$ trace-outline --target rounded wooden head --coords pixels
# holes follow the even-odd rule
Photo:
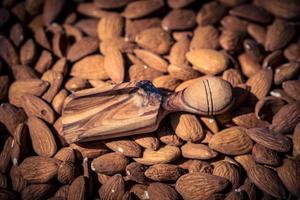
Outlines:
[[[201,114],[209,115],[213,115],[222,113],[228,109],[232,105],[233,101],[233,96],[231,84],[226,81],[216,77],[208,76],[206,77],[200,78],[191,85],[184,90],[182,96],[184,102],[187,106],[192,108],[196,110]]]

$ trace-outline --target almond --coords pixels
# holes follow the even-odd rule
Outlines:
[[[191,141],[193,142],[201,140],[203,138],[204,134],[202,127],[199,121],[195,115],[189,114],[183,114],[178,113],[180,114],[172,114],[170,120],[171,118],[171,123],[172,127],[175,132],[177,136],[186,141]]]
[[[100,55],[90,55],[92,56],[88,56],[78,61],[72,66],[72,71],[71,69],[70,75],[77,77],[79,77],[85,79],[99,79],[103,80],[108,79],[108,76],[104,68],[104,57]]]
[[[98,40],[92,37],[85,37],[83,38],[72,45],[67,54],[67,58],[72,62],[76,61],[96,51],[98,47]]]
[[[123,57],[120,51],[116,48],[114,48],[112,47],[107,53],[104,58],[104,67],[107,74],[115,83],[121,83],[124,81],[125,71],[125,62]]]
[[[253,146],[253,143],[246,133],[246,129],[245,129],[241,127],[233,127],[225,129],[224,130],[212,136],[211,140],[209,142],[209,147],[215,150],[228,155],[239,155],[244,154],[250,152]]]
[[[134,52],[138,58],[142,60],[146,65],[152,68],[162,72],[167,72],[168,64],[165,60],[158,55],[149,51],[141,49],[135,49]]]
[[[270,195],[277,198],[286,198],[286,192],[283,185],[278,176],[276,172],[269,168],[267,168],[261,165],[256,164],[251,167],[248,172],[248,176],[253,183],[260,189]]]
[[[17,124],[24,122],[26,119],[26,115],[24,111],[8,103],[2,103],[0,106],[0,123],[4,125],[5,129],[12,135],[14,135],[15,128],[19,125]]]
[[[98,33],[98,37],[100,40],[104,40],[112,38],[121,36],[124,24],[124,21],[122,17],[118,14],[109,14],[100,19],[97,29]]]
[[[4,138],[3,147],[1,148],[0,159],[0,172],[2,173],[6,173],[9,169],[11,165],[10,155],[11,153],[11,147],[13,143],[14,142],[12,137],[8,136],[9,137]]]
[[[276,151],[283,152],[287,152],[291,149],[292,145],[291,141],[285,136],[279,133],[277,133],[269,129],[265,128],[252,128],[246,131],[246,132],[249,137],[256,142],[268,148],[272,149]]]
[[[45,183],[49,181],[55,177],[57,175],[58,171],[58,164],[56,160],[52,158],[49,158],[41,156],[33,156],[27,158],[20,164],[19,168],[21,173],[25,180],[26,180],[30,183]]]
[[[105,200],[108,199],[122,199],[123,196],[125,192],[125,184],[123,178],[120,174],[115,174],[117,175],[112,176],[107,182],[102,185],[98,192],[101,199]]]
[[[51,157],[57,150],[57,145],[54,137],[51,131],[48,127],[45,122],[44,122],[40,119],[32,116],[28,118],[28,122],[27,122],[29,129],[32,145],[35,152],[36,153],[41,156]]]
[[[288,95],[295,99],[295,100],[300,101],[300,94],[299,96],[300,90],[300,81],[294,80],[289,80],[291,81],[287,81],[283,82],[282,86],[284,90],[287,94]]]
[[[162,21],[162,25],[163,29],[167,31],[172,30],[184,30],[192,28],[195,26],[196,22],[195,18],[196,18],[195,14],[192,10],[180,9],[176,9],[170,11],[167,16],[166,15]]]
[[[151,165],[155,164],[168,163],[176,159],[180,156],[180,150],[178,147],[166,145],[160,148],[156,151],[154,151],[149,149],[145,149],[143,153],[143,157],[139,158],[134,158],[135,161],[145,165]]]
[[[182,176],[177,180],[175,188],[181,195],[184,199],[196,200],[197,199],[204,199],[208,198],[215,193],[219,192],[225,189],[229,182],[225,179],[220,177],[207,174],[198,172],[195,172],[193,173],[186,174]]]
[[[142,155],[142,151],[140,147],[136,142],[126,139],[117,139],[115,140],[104,142],[107,147],[112,150],[116,152],[118,152],[124,155],[124,156],[131,157],[139,157]]]
[[[132,162],[126,166],[126,178],[129,178],[129,180],[132,180],[138,183],[139,183],[143,184],[148,182],[148,180],[144,173],[146,172],[147,167],[139,163],[135,162]]]
[[[181,147],[182,155],[185,158],[195,159],[206,160],[211,159],[217,156],[218,155],[217,152],[211,149],[206,145],[202,144],[197,144],[188,142]]]
[[[148,188],[147,190],[149,197],[149,199],[157,199],[172,200],[176,200],[180,199],[179,195],[174,188],[166,184],[155,182],[157,183],[151,183]]]
[[[145,176],[152,180],[157,181],[176,181],[181,175],[183,171],[178,166],[169,164],[157,164],[150,166],[145,172]]]
[[[209,49],[198,49],[200,50],[195,50],[189,51],[186,55],[187,60],[194,65],[194,69],[199,71],[202,73],[211,75],[215,75],[219,73],[224,71],[228,66],[228,61],[227,57],[223,54],[217,51]]]
[[[50,25],[58,16],[63,10],[63,8],[65,4],[65,0],[46,0],[44,5],[43,12],[43,20],[45,25]]]
[[[138,44],[138,45],[155,53],[159,54],[163,54],[167,53],[170,49],[172,43],[172,39],[170,35],[162,29],[160,28],[150,28],[145,30],[144,30],[137,35],[135,39],[135,40]],[[146,0],[148,1],[150,0]]]
[[[286,21],[279,19],[275,19],[277,20],[274,20],[273,24],[268,27],[265,44],[265,49],[269,51],[272,51],[277,50],[287,45],[293,37],[295,34],[295,29],[293,25]]]
[[[214,26],[208,25],[206,26],[200,26],[196,28],[194,32],[194,36],[192,38],[190,45],[190,50],[210,49],[217,49],[219,46],[219,32]]]
[[[283,161],[283,165],[278,168],[277,169],[278,176],[279,176],[284,185],[290,193],[292,193],[294,196],[299,197],[300,195],[300,179],[300,165],[299,161],[294,160],[290,159],[284,159]]]
[[[153,134],[149,133],[151,134],[144,134],[133,136],[132,136],[135,142],[139,144],[141,146],[147,149],[152,150],[157,150],[159,147],[159,141],[157,137]]]
[[[81,144],[74,143],[70,144],[70,147],[74,150],[79,151],[82,157],[85,158],[85,157],[90,158],[96,158],[100,156],[109,152],[109,151],[103,143],[98,141],[94,141],[96,142],[81,143]]]
[[[133,19],[136,18],[140,18],[148,15],[161,8],[164,4],[164,2],[160,0],[141,0],[143,1],[133,2],[132,2],[128,4],[123,12],[123,16],[124,16],[127,18]]]
[[[239,187],[241,180],[241,175],[239,169],[236,165],[229,163],[231,162],[224,161],[220,161],[215,164],[213,172],[213,175],[222,177],[228,180],[231,184],[233,189],[235,189]]]
[[[277,166],[281,164],[281,160],[277,152],[271,149],[264,147],[264,146],[257,143],[256,143],[253,148],[252,151],[252,155],[254,159],[257,163],[270,165],[273,166]]]
[[[290,103],[281,107],[281,108],[274,116],[272,121],[271,130],[272,128],[275,132],[282,133],[286,133],[291,132],[300,120],[300,103],[298,102],[293,102],[295,103]]]
[[[9,89],[9,101],[10,103],[19,107],[22,105],[22,98],[21,100],[22,95],[26,94],[30,94],[38,96],[42,95],[47,89],[49,87],[49,83],[48,82],[37,79],[27,79],[29,80],[16,81],[13,83],[12,84]]]
[[[293,143],[293,156],[297,158],[300,158],[300,142],[299,144],[300,138],[300,123],[298,123],[295,128],[293,134],[293,139],[292,137]]]
[[[84,176],[78,176],[72,183],[69,188],[68,193],[67,199],[86,199],[87,195],[86,180]]]
[[[23,190],[22,189],[21,195],[23,200],[44,199],[50,196],[48,195],[51,194],[55,191],[55,188],[53,184],[46,183],[48,184],[32,184],[28,186]]]
[[[118,173],[124,171],[126,166],[129,162],[129,161],[126,157],[119,153],[107,153],[109,154],[105,154],[93,160],[91,164],[91,169],[96,172],[103,173],[108,175],[112,175],[116,173]]]
[[[187,59],[186,61],[185,55],[188,51],[190,47],[190,40],[187,38],[183,38],[172,45],[168,58],[168,59],[171,64],[178,65],[182,65],[187,64]]]
[[[22,106],[28,116],[34,116],[42,119],[49,123],[54,123],[55,118],[55,114],[51,107],[45,102],[40,98],[33,95],[28,94],[22,96],[23,99]]]
[[[57,72],[53,70],[47,70],[43,75],[41,78],[41,79],[50,83],[50,86],[47,91],[43,94],[42,98],[49,103],[51,103],[54,97],[57,93],[61,87],[61,86],[63,82],[63,74],[59,72]]]

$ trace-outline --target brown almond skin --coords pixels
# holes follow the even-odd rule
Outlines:
[[[294,103],[290,103],[282,107],[274,116],[272,122],[271,129],[279,133],[286,133],[291,132],[300,120],[300,103],[298,102],[292,102]]]
[[[217,192],[223,191],[228,184],[228,181],[224,178],[207,174],[198,172],[196,172],[192,173],[186,174],[182,176],[177,180],[175,188],[180,194],[183,198],[188,199],[195,200],[200,198],[201,199],[207,198],[211,195]]]
[[[220,161],[219,163],[218,161],[214,167],[212,175],[213,173],[213,175],[222,177],[228,179],[231,184],[233,189],[235,189],[239,187],[241,182],[241,174],[239,169],[236,165],[229,163],[231,162],[224,161]]]
[[[175,181],[181,176],[183,171],[178,166],[170,164],[157,164],[150,166],[145,172],[145,176],[154,181],[160,181],[158,182],[165,181]]]
[[[135,142],[130,140],[123,139],[115,140],[104,142],[107,147],[112,150],[116,152],[118,152],[124,155],[124,156],[131,157],[140,157],[142,154],[142,150],[139,145]]]
[[[189,29],[194,27],[196,23],[195,19],[196,17],[194,12],[190,10],[180,9],[176,9],[178,10],[171,10],[168,14],[162,21],[162,26],[166,31],[173,30],[184,30]]]
[[[185,144],[181,146],[182,155],[184,158],[197,159],[206,160],[211,159],[217,156],[218,154],[217,152],[211,149],[206,145],[202,144],[197,144],[188,142],[188,143]]]
[[[292,137],[293,145],[293,156],[297,158],[297,159],[300,158],[300,123],[298,123],[295,128],[293,134],[293,139]]]
[[[180,199],[179,195],[174,188],[166,184],[161,183],[157,182],[153,183],[151,183],[147,189],[149,196],[150,199],[152,200],[157,199],[174,200],[178,200]]]
[[[147,167],[139,163],[135,162],[131,162],[131,163],[127,165],[125,170],[126,172],[127,178],[134,181],[138,183],[144,184],[148,182],[148,180],[144,173],[146,172]]]
[[[85,177],[83,176],[78,176],[72,183],[69,188],[68,193],[67,199],[85,199],[87,196],[87,191],[86,184],[87,182]]]
[[[24,160],[20,165],[19,168],[21,173],[25,180],[26,180],[30,183],[45,183],[49,181],[55,177],[57,175],[58,171],[58,164],[56,160],[54,159],[41,156],[32,156],[34,157],[29,157]]]
[[[241,127],[231,127],[213,135],[210,141],[209,142],[209,147],[215,150],[225,154],[232,155],[239,155],[244,154],[250,152],[253,146],[253,142],[251,140],[246,134],[246,129],[245,129]]]
[[[120,174],[117,174],[108,179],[108,181],[101,186],[98,192],[99,192],[99,196],[103,199],[121,199],[123,196],[125,192],[125,184],[123,178]]]
[[[300,165],[299,161],[290,159],[284,159],[283,161],[283,165],[277,168],[277,173],[287,190],[295,196],[298,197],[300,196],[300,172]]]
[[[110,175],[120,172],[124,171],[126,167],[126,166],[129,162],[129,161],[126,157],[121,154],[117,153],[107,153],[93,160],[91,164],[91,167],[93,171]]]
[[[252,155],[254,159],[257,163],[270,165],[273,166],[277,166],[281,164],[281,160],[277,152],[271,149],[264,147],[264,146],[257,143],[256,143],[253,148],[252,151]]]
[[[272,149],[276,151],[283,152],[288,152],[291,148],[292,144],[290,140],[285,136],[279,133],[277,133],[269,129],[265,128],[251,128],[253,129],[248,129],[246,132],[249,137],[256,142],[268,148]]]
[[[250,168],[247,174],[251,181],[260,189],[270,195],[277,198],[286,198],[286,193],[285,189],[276,172],[269,168],[257,164],[250,167]]]
[[[298,101],[300,101],[300,80],[288,80],[290,81],[286,81],[282,83],[282,86],[285,92],[294,99]]]
[[[57,149],[57,145],[54,137],[52,132],[47,125],[47,124],[40,119],[33,116],[28,118],[28,122],[27,123],[29,130],[31,140],[33,148],[35,152],[36,153],[41,156],[51,157],[52,156],[56,153]]]

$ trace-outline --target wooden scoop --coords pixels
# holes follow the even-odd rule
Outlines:
[[[233,103],[232,87],[229,83],[219,78],[209,76],[200,78],[190,86],[180,92],[167,94],[154,87],[150,81],[144,81],[125,83],[115,85],[102,88],[94,88],[80,91],[72,94],[66,99],[62,115],[62,122],[63,128],[62,135],[68,143],[90,141],[127,136],[155,131],[163,117],[172,112],[183,111],[203,115],[215,115],[220,114],[228,110]]]

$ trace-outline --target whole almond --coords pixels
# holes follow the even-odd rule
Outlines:
[[[215,75],[219,73],[224,71],[228,66],[228,60],[226,56],[220,52],[214,50],[208,49],[198,49],[200,50],[195,50],[189,51],[186,55],[187,60],[194,65],[194,69],[199,71],[202,73],[211,75]]]
[[[85,79],[99,79],[103,80],[108,79],[108,76],[104,68],[104,57],[100,55],[90,55],[78,61],[73,65],[71,70],[70,75],[77,77],[79,77]]]
[[[246,133],[246,129],[241,127],[232,127],[230,128],[224,129],[224,130],[212,136],[211,140],[209,142],[209,147],[219,152],[230,155],[239,155],[244,154],[250,152],[253,146],[253,143]]]
[[[161,75],[163,76],[156,77],[152,82],[155,87],[167,90],[172,91],[179,85],[181,81],[178,79],[177,79],[170,75]]]
[[[51,107],[45,102],[40,98],[36,96],[28,94],[22,96],[23,101],[22,103],[22,107],[25,111],[28,117],[29,116],[34,116],[42,119],[51,124],[53,124],[55,119],[55,114]]]
[[[126,7],[122,14],[127,18],[133,19],[136,18],[140,18],[146,16],[159,9],[164,5],[164,2],[160,0],[141,0],[143,1],[133,2],[129,3]]]
[[[118,152],[124,155],[124,156],[131,157],[140,157],[142,154],[142,150],[139,145],[135,142],[131,140],[125,139],[116,139],[118,140],[114,140],[105,142],[103,143],[110,149],[116,152]]]
[[[64,162],[59,165],[58,170],[57,178],[60,183],[65,184],[71,184],[74,179],[75,179],[78,174],[78,170],[76,166],[71,162]]]
[[[99,48],[100,46],[100,51],[105,55],[109,50],[111,46],[117,47],[122,53],[132,53],[134,48],[136,47],[136,44],[132,42],[127,40],[126,38],[122,37],[115,37],[113,38],[107,39],[101,42]]]
[[[130,65],[129,72],[129,76],[131,81],[149,80],[151,80],[151,81],[157,77],[158,77],[164,74],[163,73],[159,71],[149,67],[145,65],[139,65],[135,64],[131,66]]]
[[[20,192],[27,186],[27,181],[24,179],[19,166],[12,166],[9,174],[11,178],[12,189],[15,191]]]
[[[196,23],[195,19],[196,17],[194,12],[190,10],[182,9],[176,9],[170,11],[167,16],[166,15],[162,21],[162,25],[163,29],[167,31],[170,30],[184,30],[189,29],[194,27]]]
[[[273,24],[268,27],[266,38],[265,45],[266,50],[271,51],[277,50],[287,45],[293,37],[295,33],[295,29],[293,25],[289,24],[289,22],[283,20],[277,19],[275,20],[274,20]]]
[[[38,76],[35,70],[31,67],[27,65],[13,65],[12,67],[12,71],[15,79],[18,80],[37,79],[38,77]]]
[[[125,192],[125,184],[123,178],[120,174],[117,174],[108,179],[108,181],[103,184],[100,188],[98,192],[99,192],[99,197],[100,195],[101,199],[122,199],[123,196]]]
[[[257,163],[270,165],[273,166],[277,166],[281,164],[281,160],[277,151],[275,151],[257,143],[256,143],[253,148],[252,151],[252,155],[254,159]]]
[[[8,39],[3,36],[1,36],[0,39],[0,48],[3,49],[0,53],[0,57],[10,66],[14,65],[19,63],[19,58],[13,45]]]
[[[149,149],[145,149],[143,153],[143,157],[139,158],[134,158],[135,161],[145,165],[151,165],[155,164],[168,163],[176,159],[180,156],[180,150],[178,147],[166,145],[160,148],[156,151],[154,151]]]
[[[74,44],[72,45],[67,54],[67,58],[72,62],[76,61],[96,51],[98,47],[98,40],[92,37],[83,37],[83,38]]]
[[[149,134],[144,134],[133,136],[132,136],[135,142],[139,144],[141,146],[145,148],[145,149],[156,150],[158,149],[160,144],[159,141],[159,140],[154,134],[148,133]]]
[[[83,143],[79,144],[80,143],[74,143],[70,144],[70,146],[73,150],[78,151],[79,151],[83,158],[87,157],[88,158],[96,158],[100,156],[109,152],[109,150],[102,142],[96,141],[94,142]]]
[[[177,79],[183,80],[187,80],[192,79],[199,77],[200,73],[192,68],[193,67],[183,65],[183,66],[171,64],[168,67],[168,71],[171,76]]]
[[[126,178],[129,178],[129,180],[132,180],[138,183],[139,183],[143,184],[148,182],[148,180],[144,173],[146,172],[147,167],[139,163],[135,162],[132,162],[126,166]]]
[[[126,157],[119,153],[107,153],[109,154],[105,154],[93,160],[91,164],[91,167],[93,171],[110,175],[120,172],[124,171],[126,166],[129,162],[129,161]]]
[[[57,175],[58,171],[58,164],[56,160],[52,158],[49,158],[41,156],[33,156],[27,158],[20,164],[19,168],[21,173],[25,180],[26,180],[30,183],[45,183],[49,181],[55,177]]]
[[[225,161],[220,161],[215,164],[213,171],[213,175],[222,177],[228,180],[231,184],[233,189],[234,189],[238,188],[241,182],[241,175],[238,167],[235,165],[229,162]]]
[[[63,147],[65,148],[61,148],[55,155],[54,158],[58,160],[67,162],[71,162],[75,163],[75,155],[74,150],[70,147]]]
[[[258,119],[255,113],[252,112],[250,113],[243,114],[233,117],[232,120],[236,125],[246,128],[264,127],[269,127],[270,125],[270,123],[269,122]]]
[[[48,70],[51,66],[53,62],[53,58],[52,54],[48,51],[47,50],[43,50],[34,68],[37,72],[42,73],[43,73]]]
[[[300,172],[300,165],[299,161],[290,159],[284,159],[283,161],[283,165],[277,168],[277,173],[287,190],[295,196],[298,197],[300,196]]]
[[[68,95],[68,92],[64,89],[63,89],[59,91],[54,97],[51,104],[53,109],[54,110],[59,114],[61,114],[64,101]]]
[[[114,48],[112,47],[107,53],[104,58],[104,67],[107,74],[115,83],[121,83],[124,81],[125,71],[125,62],[123,57],[120,51],[116,48]]]
[[[250,78],[249,77],[248,81],[245,83],[251,87],[250,91],[257,99],[261,99],[266,96],[270,89],[272,84],[273,76],[273,72],[271,68],[266,68],[268,69],[263,69],[261,70]]]
[[[24,111],[8,103],[2,103],[0,106],[0,123],[4,125],[4,126],[11,135],[14,135],[15,128],[19,125],[17,124],[24,122],[26,119],[26,115]]]
[[[218,155],[217,152],[211,149],[206,145],[202,144],[197,144],[188,142],[181,147],[182,155],[185,158],[195,159],[206,160],[211,159],[217,156]]]
[[[220,20],[226,13],[227,9],[226,6],[218,2],[208,2],[201,7],[200,11],[199,11],[196,19],[198,24],[202,26],[213,24]]]
[[[23,200],[41,199],[43,199],[47,198],[47,196],[55,191],[55,188],[53,184],[46,183],[44,184],[32,184],[28,186],[23,190],[22,189],[21,195]]]
[[[172,39],[170,35],[162,29],[160,28],[150,28],[141,32],[136,36],[135,40],[138,44],[138,45],[155,53],[160,54],[164,54],[168,52],[172,43]]]
[[[155,183],[151,183],[147,189],[148,195],[149,195],[149,199],[157,199],[172,200],[176,200],[180,199],[180,198],[178,194],[174,188],[166,184],[161,183],[157,182]]]
[[[145,172],[145,176],[152,180],[157,181],[176,181],[181,175],[183,171],[178,166],[170,164],[157,164],[150,166]]]
[[[158,55],[149,51],[141,49],[135,49],[134,52],[138,58],[142,60],[146,65],[152,68],[162,72],[167,72],[168,65],[167,61],[166,61]]]
[[[42,95],[47,89],[49,87],[49,83],[45,81],[43,81],[39,79],[27,79],[29,80],[16,81],[13,83],[12,84],[9,89],[9,101],[10,103],[19,107],[22,105],[22,98],[21,100],[22,95],[26,94],[30,94],[38,96]]]
[[[97,29],[98,33],[98,37],[100,40],[104,40],[112,38],[121,36],[124,24],[124,21],[122,17],[118,14],[112,14],[105,16],[99,20]]]
[[[260,144],[268,148],[272,149],[276,151],[283,152],[288,152],[291,148],[292,144],[290,140],[285,136],[279,133],[277,133],[269,129],[265,128],[253,128],[246,131],[247,135],[253,140],[259,144]]]
[[[299,63],[295,62],[288,62],[290,63],[286,63],[278,67],[275,71],[274,78],[274,82],[276,85],[280,85],[283,82],[291,79],[299,72],[300,68],[300,67]]]
[[[32,39],[28,39],[21,48],[20,51],[20,60],[23,65],[28,65],[32,64],[35,59],[36,59],[36,55],[37,53],[35,44],[33,40]]]
[[[50,24],[56,19],[63,9],[63,8],[65,4],[65,0],[46,0],[43,9],[43,20],[45,25],[49,25]]]
[[[248,176],[253,183],[260,189],[270,195],[277,198],[285,198],[286,196],[286,192],[283,185],[278,176],[276,172],[269,168],[256,164],[251,167],[248,172]]]
[[[300,101],[300,81],[294,80],[289,80],[291,81],[287,81],[283,82],[282,86],[285,92],[294,99],[298,101]]]
[[[271,129],[272,129],[276,132],[281,133],[287,133],[293,130],[294,128],[300,120],[300,103],[298,102],[294,102],[283,106],[281,108],[273,117]]]
[[[81,200],[86,199],[87,195],[87,190],[86,186],[87,182],[85,177],[83,176],[78,176],[72,183],[69,188],[68,193],[67,199],[76,199]]]
[[[300,123],[298,123],[295,128],[293,134],[293,139],[292,137],[293,143],[293,156],[297,158],[300,158],[300,142],[299,144],[300,138]]]
[[[171,118],[171,123],[172,127],[175,132],[177,136],[186,141],[191,141],[193,142],[201,140],[204,136],[204,133],[201,125],[199,121],[195,115],[191,114],[179,113],[175,114],[172,114],[170,120]]]
[[[168,5],[169,6],[174,9],[178,8],[182,8],[187,6],[196,0],[169,0],[167,1]]]
[[[190,50],[207,49],[217,49],[219,46],[219,32],[215,27],[211,25],[206,25],[208,26],[200,26],[196,28],[194,32],[194,36],[192,38],[190,45]]]
[[[221,177],[210,175],[205,173],[195,172],[193,173],[185,174],[178,179],[175,187],[176,189],[184,199],[196,200],[197,199],[204,199],[208,198],[213,194],[217,192],[219,192],[225,189],[228,184],[227,180]]]
[[[46,124],[45,122],[44,122],[40,119],[32,116],[28,118],[28,122],[27,123],[29,128],[30,136],[33,148],[35,152],[36,153],[41,156],[51,157],[57,150],[57,145],[54,137],[53,134]]]
[[[190,40],[187,38],[183,38],[172,45],[168,58],[168,59],[171,64],[178,65],[182,65],[187,64],[187,59],[186,61],[185,55],[188,51],[190,46]]]

